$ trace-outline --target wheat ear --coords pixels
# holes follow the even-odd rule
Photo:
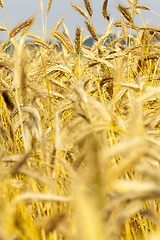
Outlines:
[[[66,47],[69,52],[73,52],[73,50],[67,37],[62,33],[55,31],[57,32],[54,32],[53,36],[57,38],[57,39],[61,41],[62,44]]]
[[[8,109],[11,111],[14,109],[14,104],[10,96],[11,95],[9,95],[7,90],[3,90],[2,95],[3,98],[6,104]]]
[[[88,15],[87,14],[83,9],[76,5],[71,2],[71,6],[84,17],[89,21]]]
[[[103,7],[102,6],[102,11],[103,17],[107,19],[109,22],[109,15],[107,11],[108,0],[104,0]]]
[[[89,0],[84,0],[85,6],[85,7],[87,11],[90,16],[91,18],[93,14],[93,11],[90,4]]]
[[[126,8],[119,4],[118,3],[118,8],[125,18],[131,23],[133,23],[133,20],[130,14],[126,9]]]
[[[77,55],[80,53],[80,33],[81,35],[80,27],[77,27],[76,31],[75,42],[75,51]]]
[[[57,23],[54,27],[49,35],[49,41],[53,38],[54,34],[54,32],[58,30],[59,27],[63,21],[64,17],[62,17]]]
[[[121,14],[120,18],[122,26],[122,30],[125,38],[126,44],[127,45],[128,34],[127,29],[127,28],[123,15]]]
[[[92,36],[96,41],[98,41],[98,37],[94,29],[90,23],[91,22],[85,21],[85,25],[86,24],[88,30]]]
[[[46,13],[47,16],[50,10],[51,6],[53,0],[49,0],[48,3]]]
[[[23,29],[30,26],[34,23],[35,19],[35,16],[31,17],[24,22],[20,24],[17,26],[12,30],[11,31],[9,35],[9,38],[13,38],[14,37]]]

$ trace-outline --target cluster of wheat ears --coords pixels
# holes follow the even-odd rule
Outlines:
[[[83,28],[77,27],[74,42],[70,39],[68,30],[62,17],[50,32],[48,39],[27,32],[35,21],[34,15],[13,29],[9,29],[1,22],[0,31],[8,31],[8,40],[0,44],[0,240],[49,240],[53,239],[90,240],[105,240],[160,239],[160,233],[160,110],[160,66],[159,62],[160,52],[159,34],[160,27],[154,28],[142,22],[142,26],[135,25],[134,18],[136,14],[141,18],[141,11],[152,11],[146,6],[138,4],[138,0],[128,0],[128,6],[117,5],[121,15],[119,23],[111,20],[107,8],[108,0],[103,1],[102,12],[106,26],[106,31],[99,37],[96,31],[92,17],[94,12],[89,0],[84,0],[84,10],[71,2],[72,7],[85,19],[85,23],[89,33],[89,37],[83,37]],[[92,36],[95,41],[92,47],[85,46],[83,41]],[[51,7],[52,1],[48,1],[44,30]],[[121,33],[113,36],[113,27],[122,28]],[[34,40],[29,43],[25,43],[25,37],[29,37]],[[43,17],[43,2],[39,0],[41,12]],[[11,52],[6,51],[11,44],[15,49]],[[0,4],[5,14],[10,27],[2,0]],[[58,31],[61,24],[63,31]],[[132,30],[137,35],[132,35]]]

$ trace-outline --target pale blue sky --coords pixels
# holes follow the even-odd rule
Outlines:
[[[32,28],[31,28],[30,32],[41,31],[42,29],[42,20],[41,13],[38,0],[4,0],[4,8],[6,12],[10,22],[11,28],[13,28],[20,23],[24,21],[32,15],[36,13],[36,22]],[[85,19],[72,8],[70,4],[70,0],[53,0],[50,11],[48,17],[47,26],[47,30],[51,30],[61,17],[64,16],[64,21],[69,31],[71,38],[74,40],[75,30],[78,25],[84,29],[84,35],[88,35],[88,33],[84,21]],[[104,20],[101,13],[102,7],[104,0],[90,0],[93,11],[93,20],[97,33],[100,34],[104,32],[106,28],[105,25]],[[118,2],[119,3],[125,6],[129,4],[127,0],[108,0],[108,11],[110,14],[110,19],[114,18],[114,22],[115,21],[119,20],[119,12],[117,9]],[[148,11],[141,10],[142,15],[145,23],[147,19],[148,19],[151,26],[157,27],[160,23],[160,16],[156,15],[155,13]],[[149,7],[155,12],[160,15],[160,0],[139,0],[139,4],[147,5]],[[5,15],[2,9],[0,7],[0,19],[5,25],[8,29],[8,26]],[[73,3],[85,9],[84,7],[83,0],[72,0]],[[8,35],[4,32],[0,32],[0,41],[3,41],[7,39]],[[44,20],[45,18],[46,8],[49,0],[42,0],[44,5]],[[136,18],[136,22],[138,25],[142,25],[141,19],[138,15]]]

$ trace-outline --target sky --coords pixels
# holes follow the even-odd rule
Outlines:
[[[42,17],[39,4],[39,0],[3,0],[4,4],[4,9],[7,15],[11,28],[12,29],[29,18],[31,16],[35,14],[36,20],[29,32],[35,34],[35,32],[43,30]],[[74,40],[76,27],[81,27],[84,31],[84,36],[89,35],[86,27],[84,21],[86,20],[79,13],[74,10],[70,3],[70,0],[53,0],[49,14],[48,13],[47,25],[46,29],[51,31],[55,25],[60,19],[62,17],[64,17],[64,22],[70,34],[71,39]],[[148,6],[153,12],[141,10],[142,17],[144,22],[149,21],[149,26],[157,27],[160,23],[160,4],[158,4],[160,0],[139,0],[139,4]],[[98,34],[102,34],[106,30],[106,26],[103,19],[101,11],[104,0],[90,0],[91,5],[93,10],[93,22],[96,30]],[[122,6],[128,6],[129,4],[127,0],[108,0],[108,11],[110,15],[110,19],[114,19],[114,21],[118,21],[120,14],[117,8],[119,2]],[[0,8],[0,26],[3,26],[3,23],[8,30],[9,28],[5,14],[2,8]],[[79,6],[85,10],[83,0],[71,0],[74,4]],[[8,36],[8,33],[0,32],[0,42],[7,40]],[[46,18],[46,11],[48,0],[42,0],[43,4],[44,12],[43,17],[45,21]],[[138,26],[142,26],[142,21],[139,15],[135,17],[135,22]],[[39,33],[41,37],[43,33]],[[49,35],[49,31],[47,32]],[[61,29],[58,30],[62,31]]]

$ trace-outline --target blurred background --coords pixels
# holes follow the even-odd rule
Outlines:
[[[35,32],[43,31],[42,16],[40,9],[39,0],[4,0],[4,8],[9,20],[10,25],[12,29],[25,20],[31,16],[35,14],[36,16],[36,22],[28,32],[31,33],[38,34]],[[64,16],[64,22],[69,31],[71,39],[74,40],[76,27],[79,26],[84,29],[84,35],[89,35],[84,22],[84,18],[74,10],[70,3],[70,0],[53,0],[50,11],[48,15],[47,25],[46,30],[52,30],[52,29],[62,16]],[[149,7],[153,12],[141,10],[141,13],[145,24],[148,20],[150,26],[157,27],[160,23],[160,0],[139,0],[138,4],[145,5]],[[91,5],[93,10],[93,19],[94,25],[98,34],[100,35],[105,31],[106,27],[101,13],[102,7],[104,0],[90,0]],[[110,19],[114,18],[114,21],[118,21],[120,14],[117,8],[119,2],[122,6],[128,6],[129,4],[127,0],[108,0],[108,12],[110,15]],[[0,24],[2,27],[4,23],[8,30],[9,28],[5,15],[2,8],[0,8]],[[48,0],[43,0],[43,16],[44,22],[46,17],[46,11]],[[8,34],[5,32],[0,32],[0,42],[6,41],[8,38]],[[74,4],[79,6],[84,9],[84,4],[83,0],[71,0]],[[135,22],[138,26],[142,26],[142,21],[140,17],[136,15]],[[120,29],[115,29],[114,32],[115,33]],[[50,32],[46,32],[46,36],[48,36]],[[42,32],[40,33],[40,36],[43,36]]]

